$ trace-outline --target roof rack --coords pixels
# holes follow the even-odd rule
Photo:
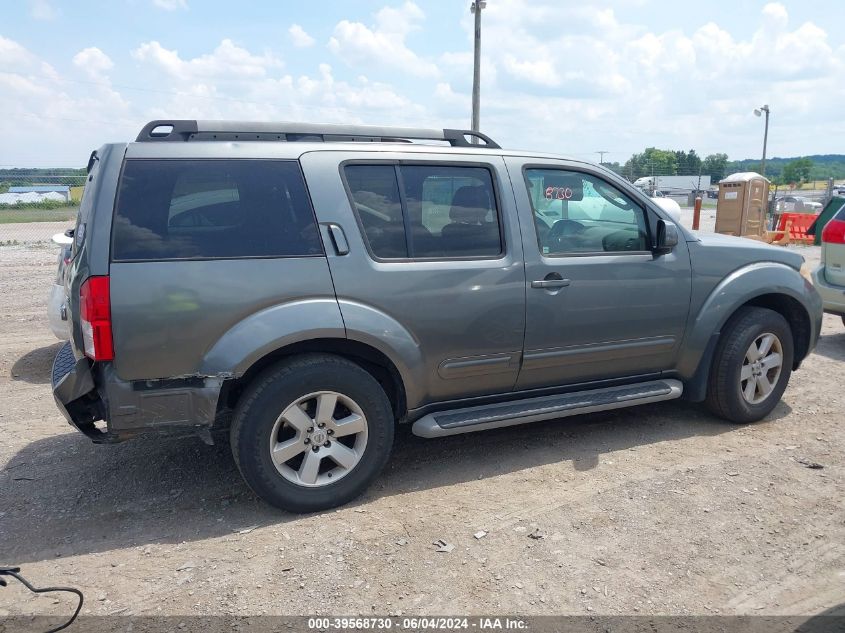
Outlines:
[[[156,120],[144,125],[135,142],[241,141],[298,141],[321,142],[410,142],[414,140],[425,140],[444,141],[455,147],[481,147],[500,150],[499,145],[485,134],[469,130],[391,127],[280,122],[201,121],[197,120]],[[477,139],[477,144],[472,144],[472,139]]]

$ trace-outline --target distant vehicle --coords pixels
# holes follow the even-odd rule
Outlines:
[[[845,195],[845,183],[842,183],[838,185],[834,185],[833,189],[833,193],[836,195]]]
[[[649,192],[660,192],[666,195],[686,193],[699,190],[703,191],[709,189],[711,185],[711,179],[709,175],[687,175],[685,176],[648,176],[639,178],[633,182],[634,186]]]
[[[51,288],[48,299],[48,321],[50,329],[59,340],[67,340],[70,336],[66,312],[64,283],[65,273],[71,258],[71,252],[73,241],[73,228],[66,232],[53,235],[52,241],[60,247],[57,262],[57,273]]]
[[[645,189],[639,189],[643,194],[651,198],[656,204],[670,215],[675,222],[680,222],[681,218],[681,207],[676,201],[666,196],[663,192],[657,191],[652,193]]]
[[[822,208],[822,204],[811,200],[802,196],[785,196],[776,198],[776,208],[779,213],[790,212],[819,213]]]
[[[679,223],[681,220],[681,207],[676,201],[666,196],[661,192],[656,192],[651,198],[654,202],[671,216],[674,221]]]
[[[718,187],[715,187],[708,189],[706,193],[708,198],[714,199],[718,199],[719,191]]]
[[[845,325],[845,206],[827,222],[822,233],[822,247],[820,265],[812,272],[813,282],[822,298],[825,312],[841,316]]]

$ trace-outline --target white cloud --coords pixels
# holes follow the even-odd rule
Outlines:
[[[97,47],[89,47],[78,52],[73,58],[73,64],[85,72],[92,77],[99,77],[113,68],[114,64],[110,58]]]
[[[283,75],[273,72],[281,67],[281,60],[270,54],[258,55],[225,39],[214,51],[191,59],[183,59],[177,51],[167,49],[157,42],[144,43],[132,54],[143,66],[162,71],[161,90],[173,95],[159,99],[154,107],[146,109],[142,118],[169,118],[294,120],[336,122],[383,123],[392,121],[407,125],[419,121],[425,110],[387,84],[360,75],[353,80],[338,80],[329,64],[319,64],[317,74]]]
[[[255,55],[228,39],[225,39],[210,53],[186,60],[181,58],[177,50],[167,49],[156,41],[144,43],[132,52],[132,56],[139,61],[152,63],[170,76],[183,79],[224,77],[228,79],[239,80],[266,76],[270,70],[283,67],[282,61],[271,53]]]
[[[503,67],[513,76],[534,83],[549,86],[556,86],[561,83],[562,78],[556,69],[552,59],[545,55],[536,56],[532,59],[519,59],[512,54],[506,54],[503,58]]]
[[[305,31],[301,25],[297,24],[292,24],[288,30],[292,43],[297,47],[303,48],[313,46],[315,42],[315,39]]]
[[[30,13],[31,17],[37,20],[54,20],[58,15],[58,11],[46,0],[30,0]]]
[[[409,0],[398,8],[384,7],[375,14],[375,23],[371,27],[359,22],[343,20],[336,25],[329,43],[329,49],[348,64],[359,67],[378,67],[400,69],[404,72],[421,77],[437,77],[440,72],[434,63],[419,56],[408,47],[406,39],[410,32],[418,29],[425,16],[421,9]]]
[[[0,59],[4,59],[4,65],[8,68],[22,68],[36,58],[26,49],[16,41],[6,38],[0,35]]]
[[[153,0],[153,4],[158,8],[168,11],[183,10],[188,10],[188,5],[187,0]]]
[[[775,2],[765,5],[762,11],[763,16],[769,21],[785,26],[788,22],[788,13],[786,8],[783,4]]]
[[[752,108],[767,101],[774,110],[769,149],[776,153],[808,151],[808,125],[845,134],[845,120],[829,105],[831,92],[845,99],[845,86],[837,79],[845,74],[845,47],[831,47],[829,34],[816,22],[795,23],[782,3],[770,3],[740,29],[720,19],[700,27],[659,30],[647,28],[648,12],[640,12],[627,24],[605,3],[566,4],[565,28],[553,28],[560,23],[561,3],[553,0],[503,0],[489,3],[482,16],[482,129],[508,145],[588,154],[597,143],[619,152],[618,159],[647,145],[695,147],[701,152],[725,151],[736,156],[753,155],[747,148],[759,145],[759,124],[750,114]],[[466,38],[460,51],[441,55],[441,81],[459,93],[468,93],[471,85],[471,68],[472,18],[468,13],[461,19]],[[560,147],[549,146],[553,138],[566,139]],[[441,87],[435,95],[442,100],[450,95]]]
[[[758,154],[763,127],[750,111],[764,102],[773,108],[768,152],[777,155],[839,151],[845,128],[840,105],[845,99],[845,40],[830,22],[796,20],[782,3],[772,2],[738,25],[723,12],[714,11],[698,21],[676,20],[685,26],[668,29],[650,27],[651,11],[664,9],[652,3],[644,11],[614,11],[609,0],[586,3],[569,0],[498,0],[489,3],[483,17],[481,129],[505,146],[551,151],[595,160],[595,148],[611,149],[610,160],[621,160],[646,146],[695,148],[701,155],[723,150],[736,159]],[[71,66],[97,78],[95,87],[68,77],[69,59],[39,57],[11,39],[0,38],[0,100],[13,118],[0,118],[0,163],[7,162],[11,152],[39,151],[52,160],[58,144],[92,144],[135,137],[139,121],[166,117],[321,121],[467,128],[470,119],[473,26],[470,11],[454,9],[452,18],[460,23],[464,37],[457,38],[420,9],[428,4],[391,0],[392,4],[366,17],[351,2],[324,18],[334,28],[327,48],[314,46],[295,69],[284,64],[277,51],[286,43],[271,40],[221,41],[187,53],[168,41],[151,39],[133,47],[133,63],[121,68],[121,83],[150,90],[127,91],[131,102],[108,84],[112,61],[96,47],[78,51]],[[51,123],[71,117],[85,120],[76,139],[55,130]],[[286,35],[295,45],[300,34],[293,24]],[[185,4],[167,0],[176,10]]]
[[[8,82],[13,77],[32,77],[41,76],[54,81],[59,79],[59,74],[53,66],[37,57],[16,41],[0,36],[0,57],[4,62],[5,68],[0,68],[0,75],[5,74]]]
[[[404,37],[406,35],[419,27],[419,23],[424,20],[425,14],[413,1],[407,0],[401,7],[397,8],[386,6],[379,10],[375,15],[375,20],[378,30],[385,33],[389,33]]]
[[[109,140],[127,139],[132,132],[137,133],[137,117],[129,118],[130,104],[105,81],[79,84],[56,72],[53,66],[13,40],[0,37],[0,57],[7,63],[0,71],[0,100],[3,104],[3,115],[0,119],[0,133],[5,141],[0,146],[0,164],[82,165],[90,150]],[[103,68],[104,60],[91,51],[98,49],[87,49],[76,56],[92,58]]]

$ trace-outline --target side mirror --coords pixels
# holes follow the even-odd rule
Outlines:
[[[657,224],[657,231],[655,253],[662,254],[671,252],[678,243],[679,239],[679,234],[677,226],[673,223],[660,219]]]

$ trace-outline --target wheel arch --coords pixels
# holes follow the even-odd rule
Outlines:
[[[234,409],[241,395],[254,378],[267,368],[286,359],[304,354],[321,353],[336,355],[355,363],[375,378],[386,392],[396,419],[400,421],[405,417],[407,410],[407,400],[404,380],[395,363],[380,350],[361,342],[344,338],[316,338],[296,342],[280,347],[258,358],[239,376],[225,381],[218,402],[218,413]]]
[[[770,309],[780,314],[787,320],[793,333],[794,353],[793,369],[797,369],[814,345],[820,323],[814,321],[811,310],[818,308],[820,318],[821,305],[817,295],[811,285],[798,273],[785,265],[773,263],[762,263],[753,265],[736,271],[724,279],[707,298],[688,326],[689,331],[685,339],[684,350],[678,364],[678,372],[685,383],[685,398],[692,401],[702,401],[705,397],[708,379],[717,343],[726,325],[742,308],[752,306]]]
[[[809,313],[801,303],[793,297],[785,294],[775,293],[766,293],[753,298],[740,307],[752,306],[766,308],[778,313],[786,319],[790,326],[793,336],[794,353],[793,370],[798,368],[803,360],[808,355],[812,336],[812,327]]]
[[[812,338],[812,326],[809,314],[802,304],[791,296],[779,293],[766,293],[752,298],[735,308],[724,320],[717,331],[713,332],[701,356],[697,369],[691,378],[686,381],[684,396],[688,401],[699,402],[705,399],[708,381],[714,360],[715,350],[723,331],[730,321],[745,307],[760,307],[770,309],[784,317],[792,330],[794,354],[792,368],[796,370],[808,353]]]

